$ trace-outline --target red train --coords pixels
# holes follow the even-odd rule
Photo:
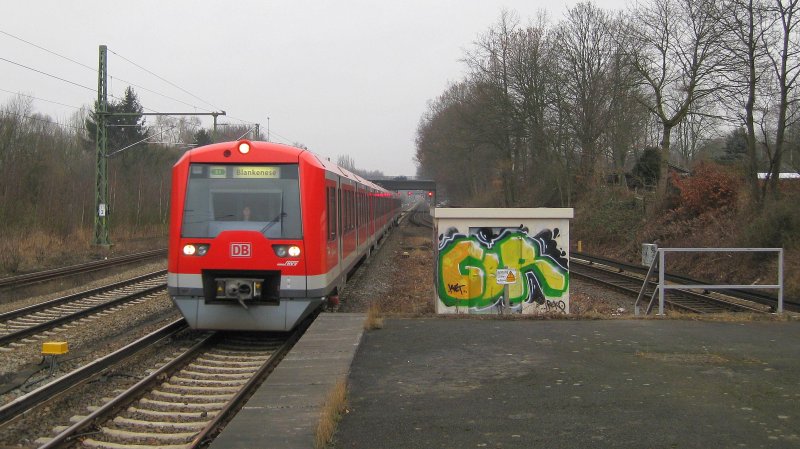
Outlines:
[[[242,140],[214,144],[188,151],[173,167],[171,200],[168,289],[173,300],[193,329],[289,330],[329,298],[337,296],[353,266],[373,249],[379,239],[394,223],[400,211],[399,198],[394,194],[306,150],[280,144]]]

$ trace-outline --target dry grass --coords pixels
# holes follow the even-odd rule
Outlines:
[[[142,226],[135,231],[119,228],[114,229],[111,237],[113,248],[109,250],[93,246],[93,229],[88,227],[79,229],[66,236],[39,230],[24,232],[7,233],[0,237],[0,277],[10,275],[76,264],[107,257],[166,247],[166,231],[164,226]]]
[[[87,231],[78,231],[66,237],[62,237],[52,233],[47,233],[40,230],[35,230],[28,233],[22,233],[14,235],[9,235],[0,242],[0,272],[7,273],[14,273],[31,271],[50,266],[65,265],[64,261],[70,262],[76,260],[78,254],[86,254],[90,252],[91,232]]]
[[[346,411],[347,384],[345,379],[340,379],[334,386],[328,394],[322,409],[315,437],[315,449],[323,449],[331,439],[335,431],[337,425],[342,416]]]
[[[604,317],[608,317],[620,314],[618,306],[600,298],[596,298],[585,293],[572,293],[570,296],[570,314],[580,316],[586,316],[587,318]]]
[[[370,304],[364,324],[364,329],[367,330],[379,329],[383,328],[384,323],[384,319],[381,315],[380,306],[378,303],[374,302]]]

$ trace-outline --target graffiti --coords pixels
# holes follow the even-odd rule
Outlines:
[[[545,310],[566,313],[567,305],[565,301],[558,299],[568,294],[569,279],[568,262],[565,253],[559,249],[555,240],[559,235],[558,229],[544,230],[532,237],[525,227],[517,228],[480,228],[472,235],[460,234],[455,228],[451,228],[444,234],[440,236],[437,272],[437,290],[439,298],[446,306],[468,307],[472,310],[480,311],[492,308],[502,299],[504,286],[496,284],[495,273],[498,268],[505,267],[517,270],[521,281],[509,285],[509,303],[512,308],[518,308],[525,304],[536,304]]]
[[[448,292],[453,293],[463,293],[463,288],[466,286],[462,284],[448,284]]]
[[[551,312],[566,313],[566,303],[562,300],[556,300],[558,301],[548,299],[546,302],[546,311]]]

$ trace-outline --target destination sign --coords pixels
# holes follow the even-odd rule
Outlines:
[[[245,166],[233,166],[233,178],[280,178],[280,167],[274,166],[258,166],[249,165]]]

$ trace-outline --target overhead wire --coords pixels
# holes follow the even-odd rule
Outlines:
[[[214,111],[197,106],[169,96],[136,84],[132,82],[123,79],[117,76],[116,79],[124,83],[129,85],[154,94],[177,102],[193,108],[208,112],[214,112]]]
[[[0,33],[40,49],[51,54],[59,57],[66,60],[95,72],[97,68],[94,68],[80,62],[63,55],[31,42],[14,35],[0,29]]]
[[[0,91],[16,95],[27,97],[33,99],[50,103],[71,108],[80,110],[82,108],[54,101],[36,97],[31,95],[24,94],[20,92],[15,92],[0,88]]]
[[[142,66],[121,55],[113,50],[109,49],[108,51],[119,57],[129,63],[133,65],[166,83],[178,89],[196,99],[208,105],[217,110],[223,110],[223,109],[201,98],[166,79]]]
[[[183,92],[199,101],[208,105],[219,111],[225,110],[196,95],[124,56],[110,49],[108,51],[125,61]],[[93,72],[97,69],[88,65],[15,35],[0,29],[0,33],[75,64]],[[41,74],[96,93],[96,88],[89,87],[23,64],[4,58],[0,57],[1,60]],[[121,78],[116,76],[117,80],[134,87],[185,105],[190,107],[208,112],[213,112],[213,111],[200,107]],[[80,108],[50,100],[43,99],[23,94],[20,94],[28,97],[51,103],[76,109]],[[236,120],[242,123],[248,124],[254,122],[234,117],[228,116],[231,120]],[[154,112],[160,112],[149,108],[142,105],[143,110]],[[110,97],[117,100],[121,100],[121,98],[109,92]],[[271,133],[285,140],[290,140],[276,133]],[[12,92],[0,89],[8,93]]]
[[[97,90],[80,84],[51,74],[25,65],[2,57],[0,57],[0,60],[19,66],[24,68],[47,76],[82,88],[93,92]]]

